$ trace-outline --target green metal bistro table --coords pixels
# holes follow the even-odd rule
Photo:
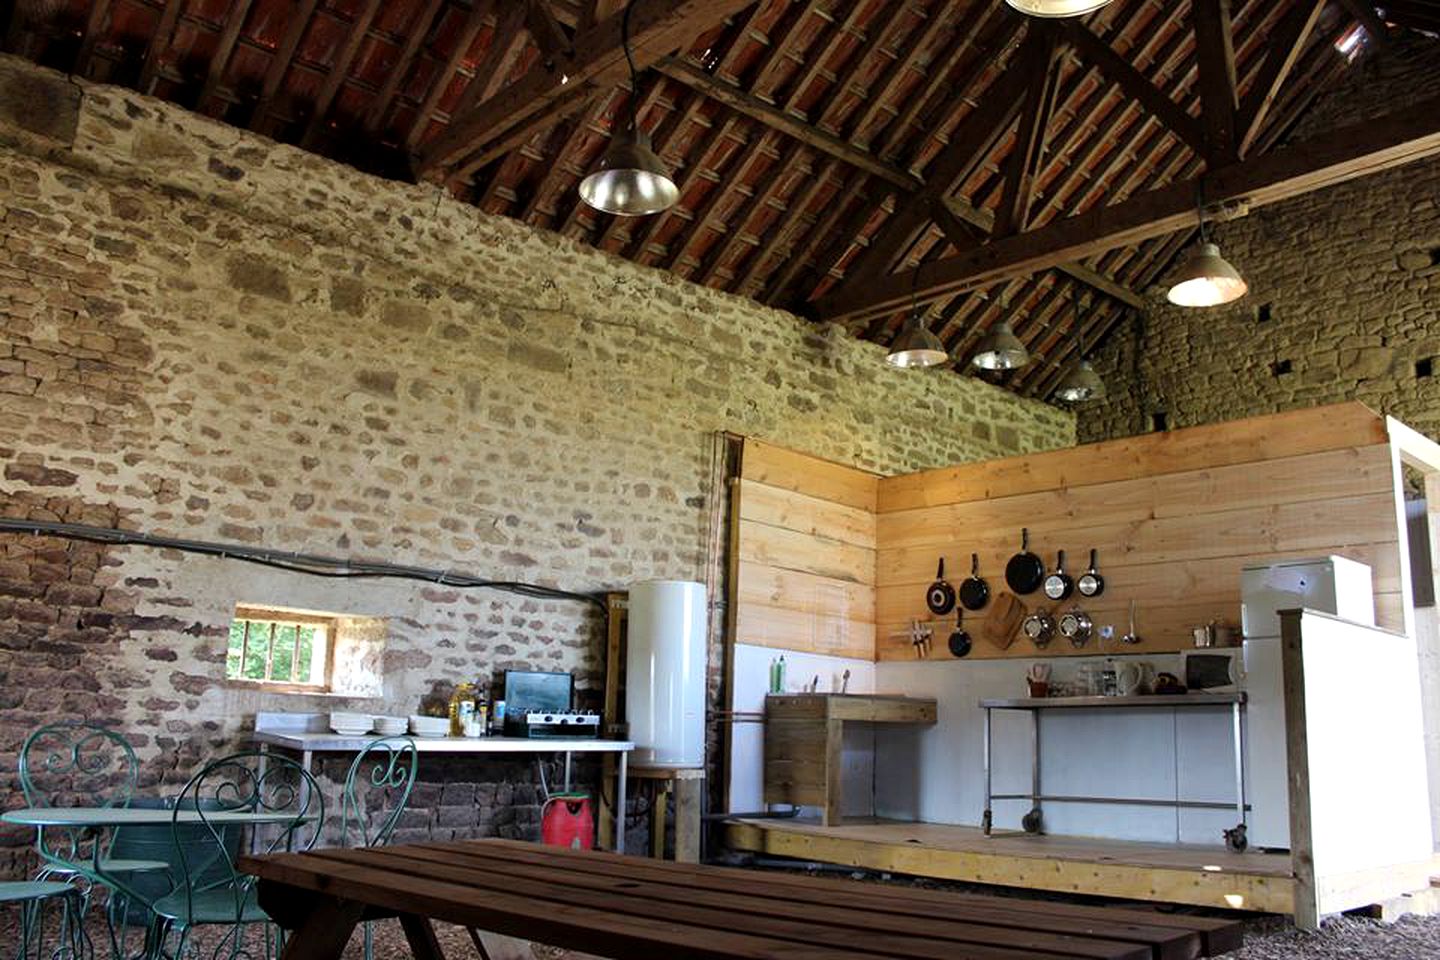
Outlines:
[[[12,810],[0,815],[0,820],[11,825],[56,829],[79,830],[92,837],[105,830],[132,827],[167,827],[173,823],[185,825],[246,826],[292,823],[297,819],[293,812],[205,811],[203,821],[199,811],[156,808],[102,807],[35,807]],[[121,877],[103,869],[100,860],[102,844],[92,844],[93,857],[72,859],[52,855],[52,862],[96,883],[100,883],[149,908],[151,900],[137,891]],[[315,817],[301,817],[303,821],[313,821]]]

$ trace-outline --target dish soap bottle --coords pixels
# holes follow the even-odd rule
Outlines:
[[[456,686],[449,703],[449,719],[450,723],[449,736],[458,737],[465,735],[467,722],[472,719],[475,706],[473,685],[467,682],[462,682]]]

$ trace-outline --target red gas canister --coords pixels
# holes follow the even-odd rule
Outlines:
[[[563,793],[552,795],[542,808],[541,826],[542,842],[547,845],[589,850],[594,848],[594,822],[589,795],[582,793]]]

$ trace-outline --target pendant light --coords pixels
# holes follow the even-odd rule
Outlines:
[[[977,346],[971,362],[975,366],[985,370],[998,371],[1019,369],[1029,363],[1031,358],[1025,346],[1015,335],[1009,323],[1004,321],[997,321],[982,338]]]
[[[1208,238],[1204,209],[1203,182],[1197,182],[1197,201],[1199,216],[1200,244],[1175,274],[1167,293],[1168,302],[1185,307],[1208,307],[1230,303],[1244,296],[1248,291],[1248,285],[1236,268],[1221,256],[1219,246]]]
[[[1007,0],[1009,6],[1029,16],[1053,18],[1081,16],[1092,12],[1108,4],[1111,0]]]
[[[947,362],[950,358],[941,341],[926,325],[918,304],[917,291],[921,266],[917,266],[912,278],[911,301],[911,310],[900,332],[893,341],[885,358],[888,365],[905,369],[934,367]]]
[[[1083,318],[1078,296],[1074,298],[1075,318],[1075,326],[1078,343],[1078,360],[1064,376],[1055,390],[1055,397],[1063,402],[1080,403],[1103,398],[1106,393],[1106,388],[1103,380],[1085,357]]]
[[[622,44],[630,72],[631,88],[627,103],[629,117],[626,128],[614,134],[596,169],[582,180],[579,186],[580,197],[588,205],[603,212],[621,216],[643,216],[663,212],[675,204],[679,197],[679,190],[662,161],[654,152],[648,134],[639,129],[636,108],[638,89],[637,72],[630,48],[629,29],[633,0],[630,0],[622,17]]]

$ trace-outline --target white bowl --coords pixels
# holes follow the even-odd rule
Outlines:
[[[409,718],[409,725],[411,732],[420,737],[443,737],[448,735],[450,727],[449,717],[427,717],[413,714]]]
[[[331,728],[334,733],[341,736],[356,737],[363,736],[371,732],[369,726],[336,726]]]
[[[408,729],[408,718],[401,717],[399,718],[378,718],[375,727],[376,732],[383,736],[397,736],[405,734]]]
[[[329,722],[332,728],[337,727],[353,728],[359,726],[369,729],[374,719],[371,715],[348,712],[332,712],[329,716]]]

